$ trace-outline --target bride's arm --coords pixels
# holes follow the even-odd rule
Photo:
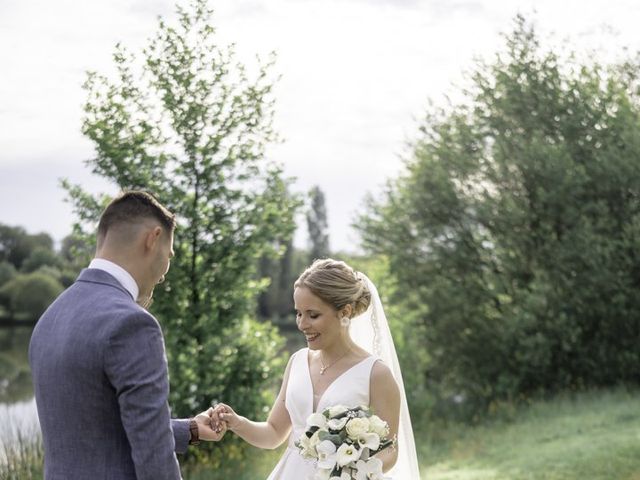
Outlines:
[[[291,364],[291,357],[286,368],[280,391],[276,399],[266,422],[255,422],[237,414],[227,405],[221,404],[217,407],[220,411],[219,415],[221,420],[227,422],[228,430],[232,431],[244,440],[254,446],[264,449],[274,449],[281,445],[287,438],[291,429],[291,420],[285,405],[286,392]]]
[[[379,361],[374,364],[371,375],[370,386],[370,406],[374,414],[378,416],[388,423],[390,431],[390,438],[393,438],[398,432],[401,398],[398,386],[389,368]],[[383,471],[386,472],[394,466],[397,460],[398,453],[396,448],[388,447],[376,455],[383,463]],[[403,448],[400,444],[398,448]]]

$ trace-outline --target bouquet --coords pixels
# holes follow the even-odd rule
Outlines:
[[[324,411],[312,414],[307,420],[307,429],[295,443],[304,458],[315,460],[317,467],[313,480],[384,480],[381,460],[372,456],[395,443],[389,437],[389,428],[387,423],[374,414],[366,407],[348,408],[340,404],[326,409]]]

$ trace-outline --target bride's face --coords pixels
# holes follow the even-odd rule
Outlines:
[[[298,328],[305,335],[309,348],[313,350],[318,350],[326,348],[334,343],[340,337],[340,323],[338,317],[338,312],[330,305],[315,295],[307,287],[300,287],[295,289],[294,294],[294,302],[296,314],[296,320]]]

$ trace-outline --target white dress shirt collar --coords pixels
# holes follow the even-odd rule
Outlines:
[[[133,277],[122,267],[108,260],[99,258],[94,258],[89,265],[88,268],[93,269],[100,269],[110,274],[117,279],[120,284],[129,292],[135,301],[137,301],[139,293],[139,288]]]

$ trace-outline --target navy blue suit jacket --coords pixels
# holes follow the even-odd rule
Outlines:
[[[163,336],[159,324],[151,314],[136,304],[128,291],[110,273],[97,269],[84,269],[74,284],[54,301],[37,323],[30,342],[29,353],[37,407],[44,443],[46,480],[176,480],[182,478],[175,453],[186,452],[189,439],[188,420],[171,420],[167,399],[169,392],[168,373]]]

